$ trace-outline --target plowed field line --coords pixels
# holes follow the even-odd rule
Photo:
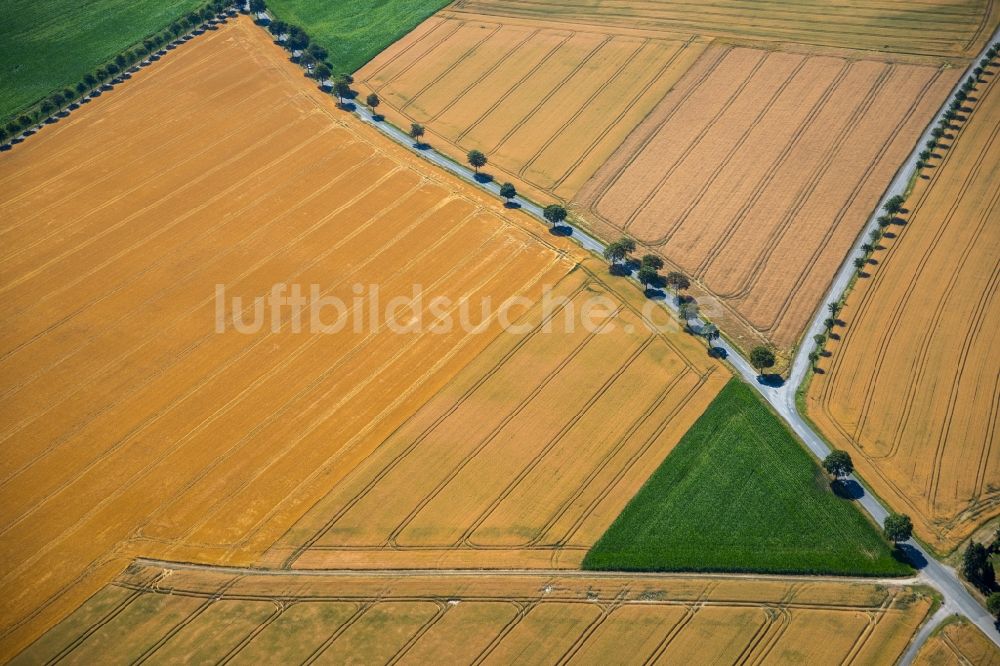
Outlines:
[[[977,304],[977,309],[972,318],[971,325],[964,339],[958,367],[954,373],[948,401],[947,413],[937,440],[934,463],[931,469],[930,502],[936,503],[939,489],[942,461],[946,445],[948,441],[955,412],[960,387],[967,363],[970,351],[982,333],[989,305],[995,296],[1000,276],[1000,263],[994,269],[987,287]],[[997,200],[1000,200],[1000,189],[990,210],[995,209]],[[922,361],[926,364],[926,353]]]
[[[871,403],[882,365],[886,357],[893,334],[915,291],[916,278],[908,284],[903,296],[894,307],[889,321],[882,334],[873,371],[869,377],[864,394],[863,407],[851,440],[856,442],[867,421]],[[990,147],[1000,131],[998,127],[985,144],[972,168],[968,172],[948,212],[943,218],[942,231],[946,230],[954,218],[958,205],[979,173]],[[883,279],[884,271],[878,271],[877,279],[866,292],[856,317],[863,316],[871,300],[867,295],[874,292]],[[917,264],[914,275],[921,276],[934,250],[934,245],[928,245]],[[924,194],[914,207],[911,216],[911,220],[928,200],[931,193],[941,181],[936,179],[934,184],[925,190]],[[852,336],[846,335],[838,358],[845,356],[850,347]],[[902,237],[892,247],[899,247]],[[948,162],[943,160],[940,169]],[[954,153],[949,151],[949,157]],[[890,457],[895,453],[891,452]]]
[[[541,28],[536,28],[523,39],[508,50],[505,54],[473,81],[467,85],[442,107],[438,112],[428,119],[428,124],[433,124],[445,113],[461,100],[473,89],[489,76],[502,66],[521,49],[522,46],[537,36],[542,32]]]
[[[420,97],[440,81],[458,66],[474,55],[479,48],[499,32],[503,28],[503,24],[497,23],[491,31],[476,42],[470,47],[459,57],[455,60],[450,61],[435,77],[412,95],[409,98],[398,110],[402,113]]]
[[[631,456],[600,493],[595,496],[569,527],[563,537],[556,541],[560,548],[566,548],[584,522],[593,512],[600,503],[605,499],[632,468],[648,451],[680,412],[685,408],[690,401],[700,390],[714,370],[701,376],[697,383],[679,402],[654,432],[647,439],[637,452]],[[552,526],[563,515],[559,513],[552,522]],[[568,511],[571,505],[567,503],[564,511]],[[550,525],[545,529],[551,529]]]
[[[364,603],[359,604],[355,613],[333,631],[329,637],[318,645],[315,649],[303,662],[302,666],[307,666],[315,662],[323,652],[339,638],[347,630],[361,619],[362,619],[367,612],[381,600],[379,597]]]
[[[218,663],[221,666],[227,664],[234,658],[251,642],[261,633],[269,627],[283,615],[287,607],[283,602],[275,600],[274,602],[276,607],[272,613],[255,627],[240,641],[222,657]]]
[[[855,202],[863,189],[865,182],[876,168],[891,147],[894,139],[901,134],[904,127],[910,120],[927,92],[944,71],[940,69],[924,86],[914,99],[910,107],[894,128],[890,136],[883,144],[875,157],[867,166],[863,176],[856,184],[846,202],[842,204],[836,215],[834,223],[827,228],[821,241],[815,248],[807,265],[811,266],[817,261],[836,229],[840,227],[850,208]],[[766,330],[772,330],[781,325],[788,313],[792,302],[808,281],[801,279],[795,282],[790,293],[786,295],[783,304]],[[762,269],[754,277],[751,289],[755,286],[762,273]],[[768,249],[767,260],[775,252],[773,247]],[[782,231],[783,237],[787,229]]]
[[[518,473],[480,514],[452,546],[456,547],[463,545],[483,522],[545,458],[548,454],[600,400],[613,384],[617,382],[633,363],[640,358],[652,343],[657,339],[654,335],[644,341],[629,358],[624,361],[615,372],[611,374],[598,389],[577,412],[560,429]]]
[[[565,181],[596,148],[605,137],[621,122],[624,117],[670,69],[683,52],[697,39],[698,35],[692,35],[667,59],[659,69],[654,71],[648,82],[627,102],[617,116],[611,121],[605,124],[604,128],[584,150],[578,159],[571,164],[559,179],[554,182],[550,189],[558,189]]]
[[[663,402],[668,394],[689,372],[685,369],[672,378],[666,386],[636,419],[615,443],[597,462],[596,466],[578,486],[574,493],[562,503],[535,536],[522,545],[531,546],[537,545],[554,522],[558,520],[589,486],[593,479],[601,473],[610,461],[620,451],[635,432]],[[459,540],[460,544],[473,547],[477,544],[470,542],[474,534],[503,501],[504,497],[496,501],[481,514],[465,532]],[[513,491],[522,479],[516,479],[508,488],[507,494]]]
[[[465,24],[465,21],[459,18],[441,18],[433,17],[427,20],[436,20],[436,24],[424,35],[410,43],[391,58],[373,70],[363,81],[366,84],[377,76],[380,72],[406,54],[408,51],[429,38],[443,26],[454,26],[452,32],[445,35],[445,39],[458,30],[461,26]],[[374,90],[374,86],[368,85]]]
[[[610,321],[618,317],[622,309],[620,305],[611,315],[600,324],[595,331],[589,333],[587,337],[526,397],[483,439],[466,454],[423,499],[418,502],[390,534],[385,543],[394,547],[399,535],[425,506],[437,496],[466,466],[502,432],[507,425],[511,422],[554,380],[605,327]]]
[[[16,248],[1,257],[0,261],[5,263],[33,248],[63,234],[68,229],[79,226],[81,221],[136,192],[140,192],[150,184],[162,180],[165,172],[159,172],[143,180],[134,186],[89,209],[81,216],[68,218],[63,224],[55,225],[44,235],[26,243],[17,243]],[[184,158],[170,166],[170,170],[175,170],[213,151],[221,144],[243,131],[243,125],[232,128],[197,151],[189,154]],[[90,189],[96,189],[106,178],[88,183],[75,194],[79,195]],[[239,155],[215,166],[221,168],[234,162],[255,146],[244,149]],[[280,116],[282,109],[275,108],[265,115],[265,119]],[[35,219],[35,215],[29,215],[24,225],[19,223],[8,230],[12,231],[26,225]],[[142,213],[164,200],[161,198],[143,208]],[[181,191],[201,180],[196,178],[177,190]],[[108,231],[115,230],[124,224],[124,221],[110,227]],[[125,217],[125,221],[133,219],[136,215]],[[295,127],[294,123],[287,128]]]
[[[172,114],[166,121],[129,134],[128,144],[111,142],[100,145],[105,150],[89,151],[87,159],[75,160],[71,166],[40,182],[36,185],[3,202],[0,206],[6,207],[18,202],[26,197],[51,188],[54,183],[63,180],[67,176],[100,163],[107,163],[109,154],[124,148],[123,152],[134,157],[125,161],[115,161],[119,171],[131,165],[148,160],[148,155],[137,153],[129,148],[133,144],[137,144],[151,134],[162,135],[165,128],[179,126],[188,128],[179,132],[171,132],[168,140],[159,144],[159,152],[204,129],[192,120],[196,113],[192,108],[188,113]],[[217,88],[203,100],[208,102],[246,84],[249,79],[240,79],[221,88]],[[85,190],[85,186],[47,203],[51,204],[33,211],[27,219],[32,219],[57,204],[72,198],[79,192]],[[43,159],[32,162],[32,166],[45,166],[78,147],[72,144]],[[238,106],[265,94],[271,94],[272,86],[251,93],[233,105]],[[20,218],[13,224],[0,228],[0,235],[8,233],[26,223],[26,219]],[[4,180],[9,181],[19,176],[23,179],[23,172],[17,172]],[[103,178],[92,182],[104,182],[110,178]],[[102,109],[102,117],[108,113]]]
[[[566,129],[575,120],[588,109],[585,99],[578,108],[560,126],[550,133],[549,137],[535,151],[517,172],[518,177],[523,177],[524,173],[532,166],[539,157]],[[607,77],[597,90],[589,95],[588,99],[592,100],[596,98],[622,75],[645,47],[651,43],[650,39],[646,37],[616,70],[614,74]],[[547,99],[551,101],[552,97]]]
[[[873,82],[866,95],[852,111],[835,138],[831,141],[823,158],[817,161],[816,167],[805,182],[800,187],[794,200],[786,207],[785,212],[768,234],[763,251],[765,256],[779,243],[785,231],[789,228],[795,217],[815,192],[820,183],[833,166],[833,156],[842,149],[845,141],[854,130],[856,125],[871,108],[882,88],[895,69],[895,65],[890,64],[886,66],[877,79]],[[763,258],[735,290],[717,295],[721,298],[734,299],[745,296],[755,283],[755,276],[759,275],[765,267]]]
[[[270,510],[267,515],[258,522],[237,545],[241,545],[250,539],[261,529],[277,510],[277,506]],[[299,488],[311,482],[320,474],[340,455],[339,451],[303,481],[299,485],[296,489],[296,495]],[[454,350],[445,356],[430,370],[420,378],[421,382],[449,362],[453,355],[457,353],[460,347],[456,346]],[[397,407],[399,403],[409,395],[409,391],[400,395],[384,409],[379,418]],[[374,425],[370,425],[353,436],[347,444],[348,447],[353,446],[356,441],[367,435]],[[531,282],[532,287],[548,269],[548,267],[536,275]]]
[[[692,276],[700,280],[720,253],[743,223],[746,217],[770,185],[788,156],[798,144],[801,138],[812,126],[814,122],[839,86],[850,71],[852,63],[844,60],[837,75],[833,78],[817,101],[813,105],[784,146],[781,152],[771,164],[746,201],[736,213],[732,222],[714,242],[704,257],[692,272]],[[653,240],[654,245],[661,245],[666,239]]]
[[[186,347],[169,363],[130,392],[122,395],[121,398],[126,398],[136,393],[188,356],[208,340],[213,339],[215,333],[208,333]],[[89,384],[79,386],[69,397],[85,389],[90,385],[114,371],[121,361],[130,357],[145,347],[148,343],[157,340],[158,335],[152,334],[144,342],[122,356],[106,364]],[[76,429],[65,433],[63,437],[51,443],[42,455],[49,453],[64,441],[115,405],[116,402],[93,414],[91,419],[78,425]],[[287,245],[276,249],[269,255],[246,269],[235,278],[237,282],[252,273],[266,263],[287,250]],[[311,262],[302,266],[299,271],[292,275],[293,279],[341,246],[335,245]],[[183,315],[188,316],[213,302],[215,296],[204,299]],[[289,245],[296,243],[328,220],[324,218],[317,225],[289,241]],[[10,478],[36,462],[32,461],[10,475],[0,480],[0,489],[11,479]],[[52,405],[39,415],[27,421],[27,425],[58,407],[61,403],[57,403]],[[367,189],[341,206],[338,211],[354,203],[368,192]],[[161,329],[160,335],[173,330],[179,325],[180,318],[176,318],[173,324],[168,329]],[[248,305],[242,309],[241,314],[248,312],[254,305]],[[374,184],[377,186],[393,173],[389,173]],[[13,431],[5,434],[2,441],[17,433]],[[353,231],[352,236],[364,229],[363,225]],[[341,176],[347,176],[351,172],[346,172]],[[359,165],[366,163],[367,159],[362,161]],[[331,286],[338,286],[339,282]]]
[[[374,155],[370,155],[340,173],[317,190],[297,200],[295,204],[241,238],[240,244],[223,248],[208,261],[182,274],[177,274],[171,286],[148,297],[134,306],[130,311],[98,328],[74,349],[46,366],[38,366],[34,373],[0,392],[0,401],[6,398],[75,355],[109,331],[115,330],[124,322],[134,319],[138,311],[155,301],[175,293],[190,279],[248,242],[254,240],[275,224],[325,192],[371,160]],[[26,347],[57,330],[83,312],[130,287],[134,281],[177,257],[168,253],[160,255],[141,271],[114,287],[104,291],[9,350],[0,356],[0,361],[5,361]],[[216,234],[224,227],[275,193],[267,191],[251,201],[217,225],[209,227],[189,241],[188,247]],[[179,314],[178,319],[185,317],[210,301],[206,299],[201,301],[194,307]],[[159,336],[151,334],[144,339],[144,344]],[[0,436],[0,442],[9,437],[10,429]],[[245,277],[249,270],[235,277],[237,281]],[[415,190],[415,186],[400,198],[406,197]],[[295,172],[292,177],[302,172]]]
[[[278,138],[280,134],[276,133],[208,169],[167,195],[110,225],[83,242],[44,262],[40,265],[0,287],[0,294],[7,292],[41,273],[53,265],[63,262],[68,257],[97,242],[106,236],[144,215],[152,208],[166,200],[211,177],[218,171],[229,165],[237,163],[255,150]],[[323,135],[335,129],[331,126],[319,130],[284,152],[278,157],[260,166],[242,178],[234,182],[177,218],[151,232],[141,240],[128,247],[101,263],[94,266],[85,274],[79,277],[73,284],[80,282],[99,270],[116,261],[129,252],[159,237],[188,218],[229,195],[233,191],[242,187],[250,180],[268,171],[288,157],[307,147]],[[296,127],[299,123],[295,123],[288,128]]]
[[[222,584],[218,592],[215,596],[207,598],[189,614],[183,618],[172,627],[162,636],[139,655],[132,663],[137,665],[144,663],[157,651],[172,638],[184,628],[193,622],[207,610],[215,601],[222,594],[238,582],[243,576],[237,576]]]
[[[134,437],[168,413],[176,406],[195,394],[202,388],[235,364],[270,337],[277,334],[271,330],[270,332],[241,351],[238,355],[221,366],[214,369],[181,395],[175,396],[173,400],[157,412],[148,416],[97,458],[86,465],[79,471],[78,476],[88,471],[102,460],[129,443]],[[7,525],[0,529],[0,536],[7,533],[12,527],[21,522],[43,506],[47,502],[48,498],[41,501]],[[256,381],[244,389],[244,393],[255,387],[261,380],[260,376]],[[337,285],[334,285],[320,295],[325,295]],[[327,220],[322,220],[316,225],[321,225]],[[376,187],[377,183],[372,185],[369,189]],[[368,261],[372,261],[376,258],[372,256]],[[363,191],[358,197],[365,196]],[[287,322],[283,322],[282,329]],[[314,336],[312,342],[316,342]],[[273,368],[268,372],[274,372]],[[335,214],[331,213],[328,218]]]
[[[465,136],[476,127],[498,107],[505,101],[510,94],[520,89],[522,84],[529,79],[575,35],[575,32],[568,32],[564,38],[550,49],[542,59],[526,72],[515,82],[498,98],[489,106],[452,141],[448,142],[456,146],[465,138]]]
[[[707,135],[715,124],[725,113],[745,89],[770,56],[771,52],[767,52],[758,60],[744,79],[733,91],[719,109],[708,121],[686,147],[680,155],[685,156],[700,144],[701,140]],[[626,231],[634,222],[680,165],[683,160],[682,156],[679,160],[674,161],[654,186],[629,216],[622,227]]]
[[[486,151],[488,154],[497,152],[503,145],[551,99],[555,97],[569,81],[573,79],[577,73],[585,67],[589,61],[609,43],[613,40],[613,35],[606,35],[603,40],[584,56],[564,78],[545,95],[540,97],[538,102],[524,113],[521,117],[498,141],[493,147]]]
[[[203,517],[190,527],[179,541],[183,541],[209,522],[219,507],[250,486],[269,469],[289,453],[345,403],[374,381],[402,355],[418,343],[418,338],[401,348],[396,354],[369,373],[365,380],[356,384],[332,406],[328,409],[322,418],[316,420],[281,448],[277,449],[267,465],[259,469],[236,488],[227,492],[225,496],[216,500],[214,504],[204,512]],[[354,359],[375,336],[384,327],[380,327],[357,345],[292,398],[256,426],[200,474],[198,479],[190,484],[192,486],[198,481],[209,476],[212,470],[224,462],[252,439],[253,435],[281,417],[297,400],[311,392],[337,371],[344,364]],[[457,262],[453,270],[434,284],[440,284],[472,260],[475,255],[470,252],[466,261]],[[501,270],[514,261],[514,257],[508,256],[506,261],[497,261],[497,271]],[[496,235],[485,240],[478,249],[486,248]],[[493,272],[476,289],[480,288],[497,275]],[[189,488],[177,492],[171,502],[181,497]],[[487,257],[491,258],[503,250],[499,248]],[[455,231],[462,226],[456,225]]]
[[[423,624],[386,663],[389,666],[397,663],[416,643],[423,636],[434,626],[439,622],[451,607],[437,599],[435,602],[438,607],[437,613]]]
[[[462,406],[466,400],[498,372],[501,367],[534,338],[537,333],[565,309],[567,303],[583,291],[585,285],[581,285],[568,295],[567,300],[562,303],[533,329],[525,335],[500,358],[489,371],[485,373],[425,429],[405,448],[401,451],[386,465],[381,467],[377,473],[364,488],[353,496],[312,536],[296,547],[295,551],[286,560],[282,568],[288,569],[301,554],[314,545],[345,514],[429,436],[442,423]],[[369,457],[373,456],[409,422],[408,420],[389,435],[386,439]],[[367,459],[355,469],[360,470],[367,463]]]
[[[377,93],[383,91],[386,87],[391,85],[394,81],[407,72],[414,66],[423,59],[428,57],[429,54],[436,50],[456,33],[468,24],[464,21],[458,20],[453,30],[444,35],[428,49],[424,53],[421,57],[414,60],[404,67],[378,87],[372,89]],[[428,37],[426,35],[420,40],[421,42]]]
[[[58,653],[46,662],[47,666],[58,663],[71,653],[91,636],[110,622],[123,612],[137,599],[149,590],[145,588],[130,588],[133,592],[86,629],[79,634],[66,646]],[[164,577],[166,573],[160,573],[149,585],[153,585],[158,580]]]
[[[656,127],[650,129],[647,134],[633,151],[631,155],[623,164],[592,197],[592,201],[588,206],[589,210],[600,219],[621,230],[621,225],[612,223],[598,213],[597,210],[604,199],[635,162],[646,150],[659,133],[659,129],[666,126],[683,105],[683,99],[675,103]],[[727,47],[719,53],[711,64],[684,92],[689,97],[706,82],[733,49],[733,47]],[[641,123],[633,132],[637,131],[643,127]],[[672,93],[668,92],[664,99]]]
[[[684,223],[706,194],[712,187],[717,179],[746,142],[754,131],[766,117],[783,92],[808,62],[808,58],[803,57],[793,70],[775,90],[771,96],[749,123],[710,175],[702,184],[691,201],[669,228],[655,243],[660,244],[667,242]]]

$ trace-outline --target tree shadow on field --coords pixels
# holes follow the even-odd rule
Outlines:
[[[852,479],[840,479],[832,481],[830,486],[833,493],[839,498],[854,501],[861,499],[865,494],[864,488],[856,481]]]
[[[627,263],[614,263],[609,266],[609,273],[614,276],[619,277],[627,277],[633,272]]]
[[[928,561],[919,550],[910,544],[906,543],[901,543],[896,545],[892,553],[895,560],[909,564],[919,570],[924,568],[928,565]]]

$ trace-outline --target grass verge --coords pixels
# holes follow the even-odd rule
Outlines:
[[[891,547],[855,506],[831,492],[828,481],[813,460],[749,386],[734,378],[727,385],[585,557],[584,569],[646,571],[707,571],[876,576],[911,575],[914,569],[894,557]]]
[[[330,62],[335,73],[353,73],[390,45],[414,29],[417,25],[450,2],[450,0],[338,0],[334,2],[318,2],[314,0],[267,0],[267,7],[275,18],[301,27],[313,40],[328,50]]]

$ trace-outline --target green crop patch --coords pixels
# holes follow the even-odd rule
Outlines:
[[[204,5],[206,0],[89,0],[85,2],[66,0],[50,0],[44,3],[33,0],[4,0],[0,7],[0,119],[10,118],[56,90],[75,86],[83,77],[148,36],[165,28],[183,15]]]
[[[329,52],[329,61],[335,73],[353,73],[391,44],[410,32],[421,22],[446,5],[451,0],[339,0],[335,2],[320,2],[316,0],[267,0],[267,7],[275,18],[300,27],[315,41]]]
[[[851,502],[834,495],[819,467],[751,388],[734,378],[724,388],[587,555],[583,565],[585,569],[649,571],[710,571],[854,575],[908,575],[913,569],[893,556],[891,546]]]

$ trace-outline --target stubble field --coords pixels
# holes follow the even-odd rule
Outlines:
[[[474,567],[479,568],[574,567],[726,382],[728,375],[694,338],[677,332],[655,333],[656,326],[669,323],[666,313],[644,315],[639,291],[627,285],[617,292],[594,276],[603,266],[588,261],[558,284],[552,300],[560,305],[546,314],[542,305],[525,314],[531,330],[505,332],[298,522],[264,560],[268,565],[301,568],[347,568]],[[595,327],[565,327],[567,313],[576,310],[576,320],[595,296],[604,299],[601,308],[615,315]]]
[[[958,621],[947,625],[930,638],[920,650],[914,662],[915,666],[961,666],[972,664],[979,666],[1000,666],[1000,650],[976,626],[964,621]]]
[[[376,92],[384,102],[377,110],[407,129],[412,121],[425,124],[429,143],[462,162],[467,150],[480,149],[492,160],[487,170],[499,181],[509,180],[534,198],[570,199],[700,54],[707,41],[684,35],[629,29],[606,31],[592,26],[470,15],[454,16],[446,10],[433,16],[359,70],[355,76],[362,101],[369,92]]]
[[[861,279],[840,316],[846,323],[839,340],[827,346],[833,358],[820,364],[823,372],[814,377],[808,393],[809,414],[834,445],[851,451],[865,480],[892,506],[909,511],[914,519],[917,535],[937,549],[949,552],[983,522],[1000,513],[1000,449],[997,445],[1000,363],[996,322],[1000,319],[1000,301],[996,298],[1000,281],[1000,190],[996,189],[1000,157],[1000,95],[994,74],[976,89],[974,108],[954,140],[944,140],[943,159],[934,161],[929,180],[919,180],[896,238],[883,241],[889,251],[875,255],[879,264],[871,279]]]
[[[500,330],[496,319],[486,319],[483,330],[397,334],[386,326],[346,327],[337,334],[296,333],[287,314],[275,330],[269,317],[256,333],[216,332],[215,285],[225,285],[227,298],[240,297],[244,323],[255,319],[254,297],[267,296],[276,282],[312,286],[351,305],[347,314],[326,310],[325,324],[359,313],[353,284],[378,284],[382,304],[420,284],[428,301],[435,296],[501,301],[515,294],[531,303],[573,268],[576,260],[515,222],[499,205],[452,181],[442,180],[425,164],[335,110],[331,99],[312,89],[262,31],[243,19],[188,43],[153,67],[0,157],[2,335],[0,339],[0,419],[5,452],[0,466],[0,583],[5,591],[0,633],[6,654],[84,600],[137,553],[215,562],[252,562],[337,480],[483,349]]]
[[[561,0],[458,0],[450,9],[468,12],[571,21],[602,26],[641,26],[737,40],[755,40],[889,52],[897,55],[922,54],[937,56],[972,57],[993,29],[1000,15],[1000,5],[994,0],[935,0],[916,2],[905,0],[871,0],[861,3],[844,0],[786,0],[782,2],[747,2],[743,0],[714,0],[709,4],[678,0],[586,0],[580,3]]]
[[[815,580],[748,581],[716,578],[610,575],[565,576],[553,573],[498,575],[453,572],[447,575],[355,574],[265,575],[168,569],[137,564],[31,647],[15,663],[43,663],[55,657],[67,663],[88,663],[95,659],[131,662],[136,660],[247,663],[441,663],[620,663],[625,659],[634,663],[894,663],[930,607],[930,598],[910,588]]]
[[[700,299],[714,321],[740,346],[747,348],[768,340],[782,350],[791,350],[827,288],[828,282],[893,175],[959,74],[936,67],[713,45],[584,188],[575,201],[598,232],[609,238],[625,232],[688,275],[708,294]]]

